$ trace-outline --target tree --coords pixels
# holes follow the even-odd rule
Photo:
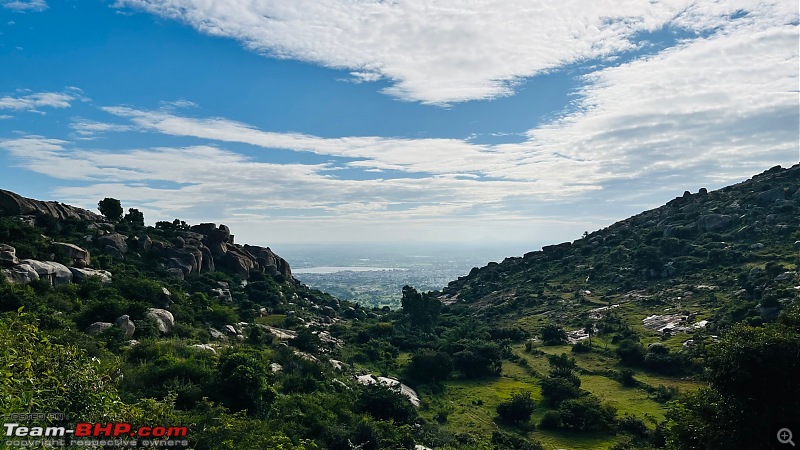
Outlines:
[[[710,449],[741,448],[758,449],[771,447],[778,429],[777,425],[800,416],[800,331],[785,318],[783,323],[754,327],[743,324],[736,325],[722,337],[718,343],[710,347],[706,363],[709,387],[684,395],[679,401],[671,403],[667,418],[667,440],[670,448],[680,449],[699,448]]]
[[[448,354],[430,349],[423,348],[413,354],[407,370],[410,377],[421,382],[427,382],[442,381],[447,379],[454,368],[452,360]]]
[[[554,324],[547,324],[541,328],[540,332],[542,340],[545,345],[557,345],[562,344],[567,341],[567,337],[566,333],[563,329]]]
[[[535,404],[531,397],[531,392],[527,391],[513,392],[511,398],[507,401],[501,402],[496,408],[498,415],[503,421],[514,424],[519,423],[524,423],[530,420],[530,418],[535,408]]]
[[[630,339],[624,339],[620,341],[616,350],[616,354],[620,359],[621,363],[628,365],[639,365],[644,361],[645,353],[646,353],[644,348],[640,343]]]
[[[409,316],[411,326],[425,331],[431,331],[437,320],[441,307],[441,302],[436,298],[429,294],[422,294],[412,287],[406,285],[402,289],[402,296],[401,303],[403,312]]]
[[[123,218],[124,221],[133,225],[144,226],[144,222],[145,222],[143,213],[137,209],[133,208],[129,208],[128,213]]]
[[[123,213],[124,211],[119,200],[112,198],[105,198],[98,203],[98,209],[105,218],[112,222],[119,222],[122,218]]]
[[[221,401],[233,411],[247,411],[249,415],[256,415],[264,412],[275,398],[277,394],[267,383],[269,370],[260,355],[256,352],[240,350],[229,352],[221,357],[218,366],[218,388]]]

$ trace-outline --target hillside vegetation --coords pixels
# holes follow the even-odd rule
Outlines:
[[[662,206],[567,242],[475,269],[437,293],[403,287],[401,310],[368,309],[307,287],[293,278],[289,263],[268,248],[238,244],[225,225],[205,224],[191,226],[179,220],[146,226],[142,214],[111,199],[100,200],[103,216],[56,203],[40,202],[0,190],[0,335],[5,344],[0,352],[0,414],[59,411],[78,421],[124,420],[133,424],[188,425],[188,449],[410,448],[507,449],[771,448],[778,425],[796,420],[800,407],[800,165],[787,169],[776,167],[745,182],[716,191],[687,193]]]

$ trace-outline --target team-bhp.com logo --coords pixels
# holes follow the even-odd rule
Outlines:
[[[7,423],[3,425],[5,433],[5,443],[7,447],[30,447],[34,446],[49,447],[60,447],[70,445],[128,447],[188,447],[187,432],[187,426],[151,426],[134,427],[129,423],[120,422],[116,423],[98,423],[80,422],[69,428],[62,426],[25,426],[18,423]]]

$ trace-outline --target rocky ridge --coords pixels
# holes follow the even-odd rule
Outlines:
[[[90,222],[95,234],[85,236],[85,242],[103,253],[121,260],[128,252],[147,253],[160,257],[173,276],[181,278],[194,274],[225,269],[246,280],[253,271],[261,272],[296,284],[289,263],[267,247],[234,244],[234,236],[227,226],[210,223],[203,223],[175,231],[176,235],[171,241],[158,240],[145,233],[139,236],[124,234],[98,214],[76,207],[56,202],[47,202],[23,197],[10,191],[0,190],[0,216],[11,216],[27,221],[35,220],[38,215],[49,216],[59,220],[78,219]],[[17,260],[12,248],[0,247],[0,262],[6,268],[2,270],[10,282],[29,282],[45,275],[55,283],[73,281],[68,268],[52,261],[32,263]],[[90,251],[71,243],[53,242],[70,261],[74,269],[87,269],[91,263]],[[84,271],[79,271],[77,277],[83,277],[88,274]]]

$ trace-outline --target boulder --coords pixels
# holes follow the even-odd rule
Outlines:
[[[173,267],[168,269],[167,268],[167,272],[173,277],[177,279],[182,280],[184,279],[184,273],[182,269]]]
[[[8,269],[2,269],[2,272],[8,282],[14,284],[26,284],[39,279],[39,276],[37,272],[32,266],[23,263]]]
[[[138,247],[140,252],[144,253],[149,251],[152,247],[153,242],[150,236],[146,235],[145,236],[139,239],[138,242]]]
[[[134,322],[130,319],[128,315],[123,315],[115,320],[115,325],[121,328],[124,332],[124,337],[128,338],[132,337],[134,333],[136,328]]]
[[[106,322],[96,322],[87,327],[86,332],[92,334],[98,334],[112,327],[113,324]]]
[[[282,275],[287,280],[292,280],[293,278],[289,263],[284,259],[275,253],[268,247],[264,247],[244,245],[245,250],[256,258],[256,260],[260,267],[265,269],[270,275],[275,276],[276,272]]]
[[[769,190],[759,193],[756,200],[760,203],[773,203],[777,200],[784,199],[784,191],[783,187],[776,187]]]
[[[714,214],[709,214],[702,217],[700,221],[701,228],[707,231],[718,231],[726,229],[733,225],[733,219],[730,215]]]
[[[68,269],[72,272],[74,281],[79,282],[83,281],[90,277],[98,277],[102,283],[110,283],[112,280],[112,275],[109,271],[84,268],[80,268],[72,267]]]
[[[226,243],[226,248],[227,250],[222,258],[223,265],[240,277],[244,279],[249,278],[249,274],[256,266],[254,258],[243,250],[235,246]]]
[[[225,334],[218,330],[210,326],[209,331],[210,335],[212,339],[216,340],[220,340],[225,339]]]
[[[194,344],[190,346],[192,347],[200,350],[207,351],[215,355],[216,355],[216,350],[211,346],[207,344]]]
[[[109,252],[117,256],[116,254],[123,255],[128,251],[127,236],[114,232],[97,237],[97,244],[102,247],[105,247],[108,252],[110,247],[117,252],[111,251]]]
[[[53,286],[57,286],[72,282],[73,276],[69,268],[59,263],[50,261],[41,261],[27,259],[20,262],[31,266],[36,271],[40,279],[47,279]]]
[[[68,243],[58,242],[52,243],[59,248],[63,252],[73,261],[73,265],[77,267],[88,267],[91,263],[90,252],[76,245]]]
[[[0,244],[0,266],[4,266],[9,267],[13,266],[18,265],[20,261],[16,256],[16,249],[9,245],[4,244]]]
[[[165,334],[170,332],[174,326],[175,322],[174,317],[171,312],[163,309],[155,308],[150,308],[147,312],[147,316],[153,318],[156,322],[161,333]]]
[[[775,281],[781,281],[790,280],[794,277],[794,273],[790,271],[788,271],[780,274],[776,276]]]
[[[226,325],[223,329],[224,333],[231,336],[235,336],[239,334],[235,327],[232,325]]]

